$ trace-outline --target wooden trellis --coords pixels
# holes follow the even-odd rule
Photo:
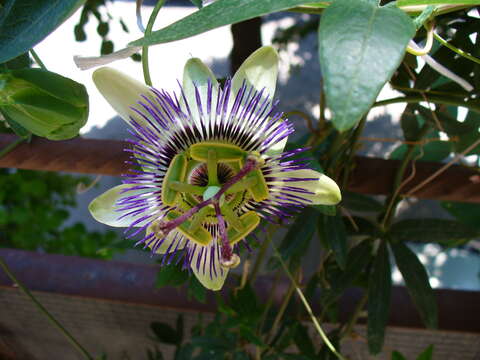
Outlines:
[[[77,138],[72,140],[55,142],[36,137],[31,143],[20,145],[0,159],[0,167],[80,173],[118,176],[129,172],[129,167],[126,163],[129,159],[129,154],[123,150],[128,146],[125,142],[113,140],[100,140]],[[480,175],[472,169],[463,166],[453,165],[411,195],[420,198],[453,201],[480,203]],[[391,193],[391,188],[395,174],[399,166],[399,161],[357,156],[355,160],[355,165],[347,190],[364,194],[385,195]],[[404,176],[408,177],[414,172],[413,178],[402,188],[402,194],[407,194],[412,189],[438,171],[445,164],[426,162],[416,162],[414,168],[412,163]],[[15,141],[16,136],[1,134],[0,139],[0,149]]]

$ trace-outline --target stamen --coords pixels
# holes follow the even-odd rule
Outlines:
[[[221,213],[220,206],[218,202],[213,203],[218,222],[220,237],[222,242],[221,247],[221,254],[220,263],[222,267],[229,268],[234,268],[239,265],[240,261],[239,255],[234,254],[228,238],[225,221]]]
[[[219,203],[223,194],[231,187],[252,171],[258,169],[261,165],[258,160],[260,157],[254,154],[250,154],[247,158],[244,166],[238,173],[228,180],[214,196],[194,206],[184,213],[171,221],[167,222],[158,221],[159,231],[165,236],[173,229],[180,225],[190,218],[199,211],[205,207],[212,204]]]
[[[207,168],[208,174],[208,185],[212,186],[214,185],[219,185],[217,171],[218,160],[216,151],[214,149],[210,149],[208,152]]]

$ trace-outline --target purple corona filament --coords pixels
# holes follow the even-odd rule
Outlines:
[[[298,170],[307,169],[306,160],[293,158],[306,149],[300,149],[269,155],[269,150],[286,138],[294,131],[290,122],[283,119],[283,114],[275,111],[276,104],[267,97],[264,90],[258,91],[244,83],[238,91],[233,92],[231,80],[227,80],[224,87],[215,91],[210,81],[202,91],[194,83],[194,98],[188,98],[180,85],[180,94],[172,96],[163,90],[151,89],[151,94],[143,94],[142,99],[131,109],[139,116],[130,118],[133,139],[128,140],[134,147],[128,150],[132,155],[132,164],[138,164],[142,168],[124,176],[123,183],[130,185],[117,203],[118,211],[125,217],[136,217],[126,232],[137,234],[143,229],[152,229],[156,223],[160,231],[155,232],[149,231],[136,244],[151,248],[153,252],[161,252],[162,262],[168,263],[182,259],[184,267],[213,278],[223,276],[225,271],[221,264],[235,261],[239,257],[235,253],[237,244],[231,245],[227,235],[229,227],[228,219],[222,214],[220,204],[222,196],[229,196],[227,191],[254,170],[260,170],[268,189],[268,197],[260,202],[245,194],[234,206],[234,216],[239,217],[251,210],[269,222],[288,217],[309,203],[307,195],[311,193],[303,188],[295,186],[295,182],[315,181],[319,179],[288,176]],[[191,146],[203,142],[215,142],[234,145],[249,154],[256,153],[258,157],[249,156],[242,167],[235,173],[228,169],[224,171],[229,177],[220,185],[220,189],[213,197],[198,202],[185,210],[163,203],[161,195],[164,178],[174,157],[187,151]],[[214,208],[214,220],[205,221],[202,225],[211,235],[213,239],[208,245],[201,245],[185,237],[175,228],[192,218],[208,205]],[[181,215],[168,222],[165,217],[170,211],[180,211]],[[196,169],[197,173],[201,174],[202,169]],[[249,247],[244,238],[244,246]]]

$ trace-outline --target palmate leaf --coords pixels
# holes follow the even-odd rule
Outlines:
[[[7,0],[1,8],[0,17],[0,63],[7,61],[27,51],[38,43],[54,30],[74,12],[85,0]]]
[[[204,7],[190,15],[162,29],[155,31],[144,37],[134,41],[129,44],[131,46],[143,46],[164,43],[178,40],[190,37],[225,25],[232,24],[274,12],[276,12],[307,3],[312,1],[304,0],[218,0]]]
[[[370,108],[384,84],[388,81],[404,57],[406,46],[415,33],[415,27],[411,19],[400,9],[392,7],[378,7],[376,1],[358,0],[336,0],[323,13],[319,28],[319,59],[324,81],[327,105],[333,112],[333,125],[342,132],[354,126]]]

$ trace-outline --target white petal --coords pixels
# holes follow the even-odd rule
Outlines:
[[[93,79],[95,84],[100,92],[118,114],[129,123],[129,117],[131,116],[143,126],[148,127],[148,123],[144,120],[129,107],[134,106],[140,109],[137,103],[139,101],[145,102],[145,100],[141,98],[141,95],[145,95],[153,100],[154,98],[151,93],[149,87],[129,76],[113,68],[104,67],[97,70],[93,73]]]
[[[220,266],[220,248],[214,239],[209,245],[202,247],[197,245],[190,264],[193,272],[203,286],[208,289],[216,291],[221,289],[224,283],[228,273],[228,270]],[[213,247],[214,251],[212,266],[211,265],[211,253]],[[199,267],[197,269],[197,261],[200,255]]]
[[[276,84],[278,73],[278,54],[274,48],[270,46],[265,46],[258,49],[247,58],[236,72],[232,80],[232,89],[234,96],[241,87],[245,80],[247,86],[252,86],[259,91],[265,88],[264,92],[271,100],[275,92]]]
[[[212,71],[198,58],[193,58],[188,60],[184,68],[182,85],[185,95],[188,104],[194,120],[200,125],[200,120],[195,92],[195,85],[197,88],[200,96],[203,114],[207,112],[207,105],[208,83],[212,83],[212,109],[215,109],[219,85]],[[187,113],[184,101],[181,101],[182,110]]]
[[[280,190],[289,194],[298,195],[310,201],[308,204],[313,205],[319,204],[326,205],[335,205],[341,201],[341,193],[337,184],[329,177],[314,170],[308,169],[303,169],[272,174],[270,175],[277,178],[276,180],[268,183],[279,185],[283,185],[291,187],[296,187],[311,192],[311,194],[298,193],[292,190]],[[298,178],[298,181],[290,181],[286,182],[282,181],[282,178]],[[312,179],[310,180],[303,180],[305,179]]]
[[[285,138],[278,142],[267,150],[265,154],[268,156],[272,157],[280,154],[283,153],[283,152],[288,140],[288,137],[285,137]]]
[[[187,242],[184,236],[176,230],[172,230],[163,241],[159,248],[154,252],[157,254],[165,254],[170,247],[170,252],[176,250],[180,250],[184,248]],[[146,236],[148,236],[152,232],[151,229],[152,225],[147,227]],[[149,247],[152,248],[155,244],[155,242],[152,242]],[[171,244],[175,239],[176,243],[172,247]],[[178,247],[177,245],[178,242]]]
[[[135,216],[126,216],[119,220],[119,218],[126,212],[119,211],[116,203],[122,197],[134,195],[135,193],[140,195],[146,191],[131,191],[124,193],[123,191],[133,185],[120,185],[114,187],[92,200],[88,207],[91,214],[97,221],[113,227],[127,227],[137,219],[146,215],[145,213]],[[135,226],[143,226],[146,222],[141,222]]]

